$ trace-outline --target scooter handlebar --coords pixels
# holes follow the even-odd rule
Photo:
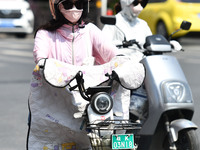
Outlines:
[[[139,42],[137,42],[135,39],[127,41],[126,40],[121,42],[123,43],[119,45],[115,45],[119,48],[127,48],[134,45],[138,45],[136,46],[140,49],[142,49],[140,45],[139,46]]]

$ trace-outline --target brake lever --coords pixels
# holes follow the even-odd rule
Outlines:
[[[88,95],[86,95],[86,91],[84,85],[83,72],[81,71],[79,71],[76,75],[75,77],[77,82],[77,86],[81,95],[85,100],[89,101],[90,99]]]
[[[140,45],[139,46],[139,41],[138,43],[135,39],[133,40],[128,41],[133,45],[134,44],[136,44],[139,49],[142,49]]]
[[[139,41],[138,43],[135,39],[133,40],[125,41],[127,40],[122,41],[122,45],[117,45],[115,46],[119,48],[123,47],[124,48],[128,48],[129,46],[133,46],[135,43],[139,49],[142,49],[139,43]]]

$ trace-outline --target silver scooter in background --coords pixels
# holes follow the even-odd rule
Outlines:
[[[171,55],[165,55],[173,52],[169,41],[165,39],[162,35],[153,35],[146,38],[146,42],[143,50],[138,44],[136,40],[126,41],[126,37],[124,33],[124,40],[121,45],[117,46],[122,48],[128,48],[134,44],[138,45],[138,50],[143,53],[145,57],[140,61],[145,67],[146,71],[146,75],[144,83],[144,87],[146,92],[147,101],[143,102],[146,103],[140,105],[147,105],[146,110],[142,110],[144,112],[146,111],[147,113],[142,120],[142,126],[141,130],[137,133],[140,137],[137,140],[138,150],[199,150],[200,148],[198,137],[196,130],[198,127],[191,121],[194,113],[194,103],[190,87],[179,63],[175,57]],[[102,16],[100,21],[104,24],[114,25],[120,30],[115,24],[117,19],[113,16]],[[181,25],[180,29],[171,34],[170,37],[171,38],[173,34],[181,30],[189,30],[191,23],[184,20]],[[133,114],[130,114],[131,117],[136,118],[138,117]],[[142,109],[145,109],[145,107],[138,107]]]

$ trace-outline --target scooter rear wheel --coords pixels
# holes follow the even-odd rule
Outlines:
[[[181,131],[180,130],[178,137],[178,141],[175,142],[175,144],[177,148],[177,150],[199,150],[200,148],[198,136],[195,130],[193,129],[186,129]],[[168,138],[165,139],[164,149],[166,150],[170,150],[169,147],[169,145]]]

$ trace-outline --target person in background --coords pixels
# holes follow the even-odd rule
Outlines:
[[[148,2],[148,0],[120,0],[119,2],[115,4],[116,20],[116,24],[114,25],[104,25],[103,29],[102,30],[106,36],[107,37],[116,45],[121,45],[125,38],[126,38],[127,41],[131,40],[135,40],[137,41],[141,48],[143,48],[147,36],[151,36],[153,34],[152,33],[147,23],[143,20],[137,17],[146,6]],[[132,114],[136,116],[137,121],[141,121],[140,118],[145,118],[146,114],[139,114],[138,112],[144,112],[146,113],[146,110],[136,110],[134,109],[138,107],[133,105],[136,105],[140,106],[141,105],[146,106],[147,97],[146,92],[145,86],[143,83],[142,86],[136,90],[131,91],[131,101],[129,110]],[[141,60],[144,56],[142,52],[140,52],[139,48],[137,45],[133,45],[127,49],[122,49],[124,50],[119,51],[119,53],[130,56],[137,61],[140,62]],[[173,40],[169,42],[171,44],[173,49],[172,50],[178,51],[182,49],[182,47],[177,41]]]
[[[136,40],[139,44],[142,49],[146,39],[146,37],[152,35],[152,33],[147,23],[143,20],[139,18],[138,17],[141,12],[146,6],[148,2],[148,0],[120,0],[120,2],[116,3],[115,6],[116,18],[116,22],[115,26],[113,25],[104,25],[103,29],[102,30],[106,36],[107,37],[116,45],[122,44],[122,42],[125,36],[127,41],[132,40]],[[175,51],[178,51],[182,49],[182,46],[176,41],[171,39],[170,43]]]
[[[138,16],[143,9],[144,9],[148,2],[148,0],[121,0],[115,5],[116,17],[116,26],[110,25],[104,25],[103,29],[102,30],[110,40],[112,40],[115,45],[121,44],[124,39],[124,35],[125,36],[127,41],[130,40],[135,39],[142,47],[145,42],[145,38],[150,35],[152,35],[152,33],[147,23],[143,20],[139,18],[138,17]]]

